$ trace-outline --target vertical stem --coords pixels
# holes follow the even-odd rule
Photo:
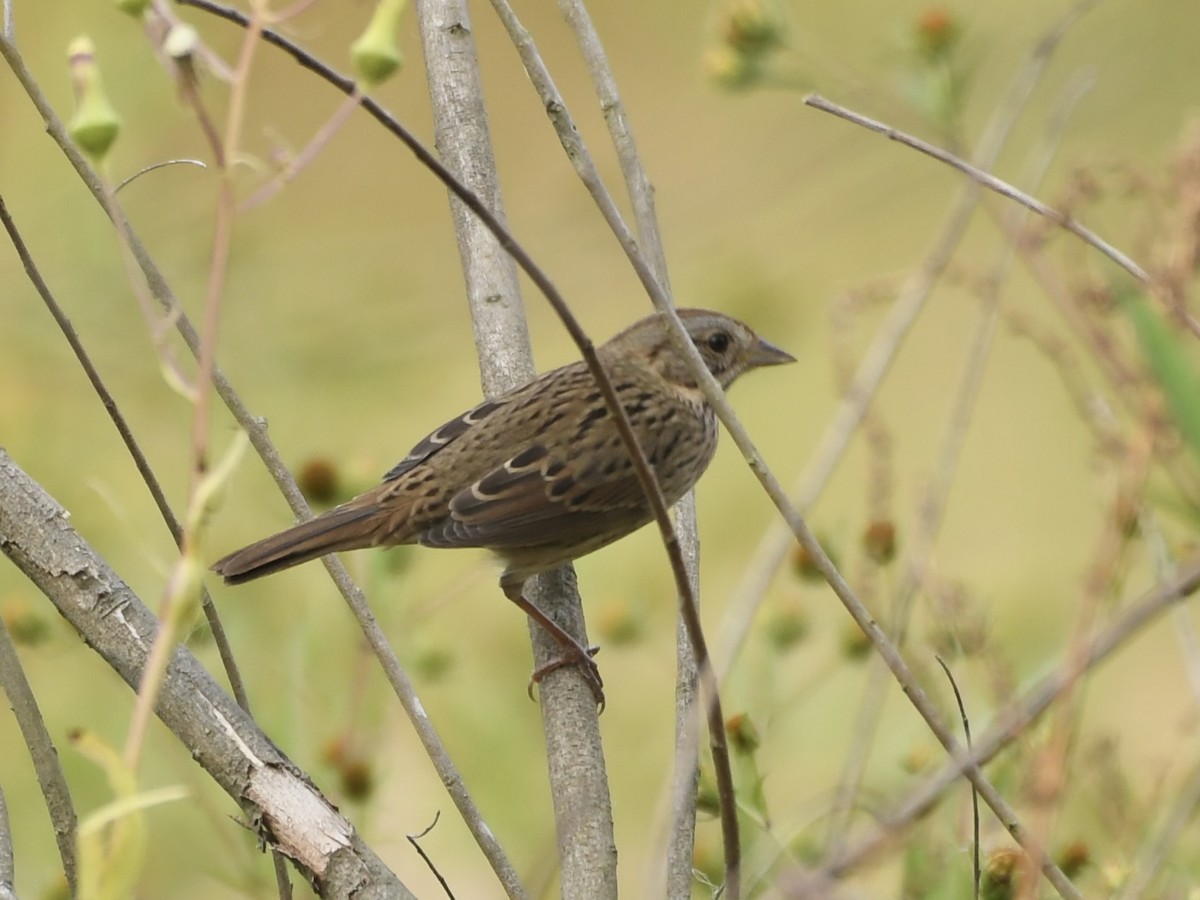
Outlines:
[[[563,897],[616,898],[616,852],[609,792],[594,699],[579,673],[567,667],[542,681],[539,692],[557,831]],[[466,2],[455,0],[418,0],[417,9],[434,112],[436,144],[445,166],[502,221],[503,210]],[[493,395],[529,380],[534,371],[514,263],[484,222],[452,195],[451,202],[486,394]],[[583,614],[570,567],[529,581],[529,599],[579,639],[583,636]],[[555,658],[559,646],[538,626],[530,629],[538,666]],[[504,884],[510,892],[520,887]]]

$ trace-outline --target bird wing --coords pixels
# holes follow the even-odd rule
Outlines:
[[[418,442],[406,456],[383,476],[383,482],[393,481],[428,459],[448,444],[465,433],[497,410],[506,405],[507,397],[501,397],[494,400],[486,400],[459,416],[447,422]]]
[[[544,445],[534,443],[457,494],[449,502],[448,515],[426,528],[418,538],[423,545],[441,547],[530,547],[544,544],[569,545],[612,530],[624,534],[649,520],[648,505],[628,457],[622,453],[612,456],[604,465],[594,464],[583,470],[551,455]]]

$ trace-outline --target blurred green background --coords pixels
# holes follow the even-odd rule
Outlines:
[[[745,379],[732,394],[744,422],[785,485],[798,478],[837,401],[834,344],[863,349],[885,306],[866,303],[835,328],[838,299],[863,286],[897,287],[931,247],[960,180],[944,166],[802,105],[797,90],[723,91],[704,70],[718,6],[653,0],[593,7],[656,193],[676,301],[737,314],[801,361]],[[292,185],[236,222],[218,362],[295,469],[313,458],[335,460],[349,490],[368,487],[430,429],[479,400],[478,374],[444,191],[377,125],[359,114]],[[1059,661],[1109,499],[1092,440],[1045,355],[1004,329],[997,340],[934,561],[937,578],[962,584],[1019,684]],[[263,727],[326,790],[421,897],[437,889],[404,837],[446,813],[423,845],[462,898],[499,894],[320,566],[311,565],[235,591],[213,586]],[[537,708],[524,697],[530,662],[524,619],[503,599],[486,553],[359,553],[351,561],[489,823],[533,887],[552,879],[553,834]],[[7,69],[0,81],[0,189],[46,278],[69,314],[177,505],[186,497],[190,407],[167,387],[106,219],[47,137],[34,110]],[[151,606],[161,594],[174,546],[78,365],[8,249],[0,253],[0,443],[71,512],[73,524]],[[1195,106],[1200,7],[1194,0],[1109,0],[1077,23],[1052,61],[995,172],[1019,181],[1045,137],[1048,117],[1083,72],[1096,81],[1073,115],[1040,197],[1057,200],[1078,165],[1163,178]],[[851,623],[828,589],[785,572],[777,579],[725,696],[726,712],[748,712],[764,736],[758,760],[778,833],[787,843],[819,838],[862,691],[865,666],[846,655]],[[604,729],[625,895],[653,895],[657,830],[671,765],[674,614],[670,574],[652,530],[579,562],[580,581],[609,696]],[[472,7],[509,223],[598,339],[650,311],[616,244],[580,186],[490,9]],[[14,3],[19,49],[63,118],[72,106],[65,47],[79,33],[91,35],[124,130],[107,166],[114,181],[163,158],[208,157],[197,127],[137,26],[103,2]],[[979,304],[970,282],[1002,253],[996,227],[978,215],[951,276],[934,296],[882,391],[877,407],[891,431],[892,489],[901,547],[932,467]],[[787,64],[824,94],[936,141],[940,134],[908,101],[914,28],[930,7],[917,1],[782,4],[796,57]],[[195,799],[152,811],[153,841],[142,897],[272,896],[269,862],[227,817],[236,811],[161,729],[153,734],[143,784],[187,784]],[[1145,802],[1195,740],[1195,715],[1174,633],[1159,625],[1092,681],[1081,748],[1110,737],[1133,793]],[[9,621],[44,620],[50,635],[22,654],[54,737],[81,726],[120,746],[129,722],[132,695],[75,638],[10,564],[0,564],[0,605]],[[120,194],[130,218],[197,322],[208,272],[216,175],[182,165],[146,175]],[[961,131],[972,143],[1035,44],[1067,6],[1020,0],[1005,4],[950,3],[969,75]],[[714,632],[773,510],[728,444],[699,488],[705,619]],[[269,46],[255,56],[238,190],[248,196],[281,146],[297,152],[342,99]],[[58,863],[30,764],[12,718],[0,715],[0,778],[13,818],[21,895],[50,896]],[[586,73],[565,27],[549,4],[518,5],[612,187],[620,177]],[[205,535],[211,559],[292,521],[264,472],[247,457]],[[852,576],[862,564],[856,541],[872,515],[861,439],[810,515]],[[890,698],[869,776],[873,801],[914,780],[900,762],[935,745],[898,694]],[[317,4],[287,28],[292,36],[341,68],[370,11],[366,4]],[[1153,201],[1113,191],[1089,209],[1091,225],[1131,254],[1149,254]],[[378,97],[426,141],[432,133],[413,16],[401,34],[409,65]],[[570,361],[575,353],[545,303],[531,291],[525,297],[539,370]],[[60,752],[81,812],[103,804],[109,792],[92,766],[66,747]],[[1003,290],[1010,307],[1057,328],[1045,300],[1020,269]],[[995,675],[982,665],[956,671],[975,717],[987,719]],[[235,58],[241,31],[186,9],[182,13],[227,61]],[[1097,839],[1087,791],[1054,837]],[[807,631],[798,646],[777,650],[763,626],[794,616]],[[857,882],[872,896],[897,896],[895,858]],[[929,617],[918,618],[911,655],[934,683]],[[1110,272],[1062,237],[1062,262],[1078,275]],[[202,90],[220,122],[227,90],[207,75]],[[371,773],[366,799],[351,798],[350,762]],[[701,859],[718,857],[716,823],[701,824]],[[218,449],[234,435],[224,413],[213,426]],[[946,845],[966,846],[951,816],[940,835]],[[217,671],[212,644],[195,635],[194,650]]]

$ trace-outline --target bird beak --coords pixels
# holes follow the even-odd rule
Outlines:
[[[762,367],[796,362],[795,357],[760,337],[757,343],[749,353],[748,362],[748,368]]]

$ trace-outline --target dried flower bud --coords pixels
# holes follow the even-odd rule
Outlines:
[[[187,61],[193,56],[199,45],[199,36],[195,28],[185,23],[176,23],[170,29],[163,43],[162,48],[165,54],[177,62]]]
[[[991,852],[985,861],[982,875],[981,896],[987,900],[1008,900],[1016,896],[1016,879],[1020,869],[1020,851],[1006,847]]]
[[[869,523],[862,539],[864,550],[869,559],[879,565],[886,565],[894,560],[896,552],[896,531],[895,524],[889,520],[876,520]]]
[[[1067,845],[1057,854],[1059,867],[1068,878],[1074,878],[1080,874],[1082,870],[1090,864],[1091,860],[1088,845],[1079,839]]]
[[[728,737],[735,751],[743,755],[752,755],[758,750],[761,744],[761,738],[754,724],[745,713],[738,713],[728,718],[725,726]]]
[[[918,17],[915,29],[918,53],[929,62],[943,59],[955,49],[961,36],[961,25],[947,8],[934,6],[927,9]]]
[[[314,505],[332,505],[339,497],[339,475],[337,465],[326,457],[313,457],[304,462],[297,475],[297,484],[307,500]]]
[[[810,553],[801,545],[797,544],[793,550],[791,558],[792,567],[795,572],[804,582],[824,582],[824,577]],[[837,565],[837,556],[831,549],[827,540],[818,535],[819,542],[836,567]]]
[[[375,786],[373,768],[370,762],[364,759],[359,758],[348,761],[339,768],[340,783],[342,790],[349,799],[357,801],[363,801],[370,797]]]

